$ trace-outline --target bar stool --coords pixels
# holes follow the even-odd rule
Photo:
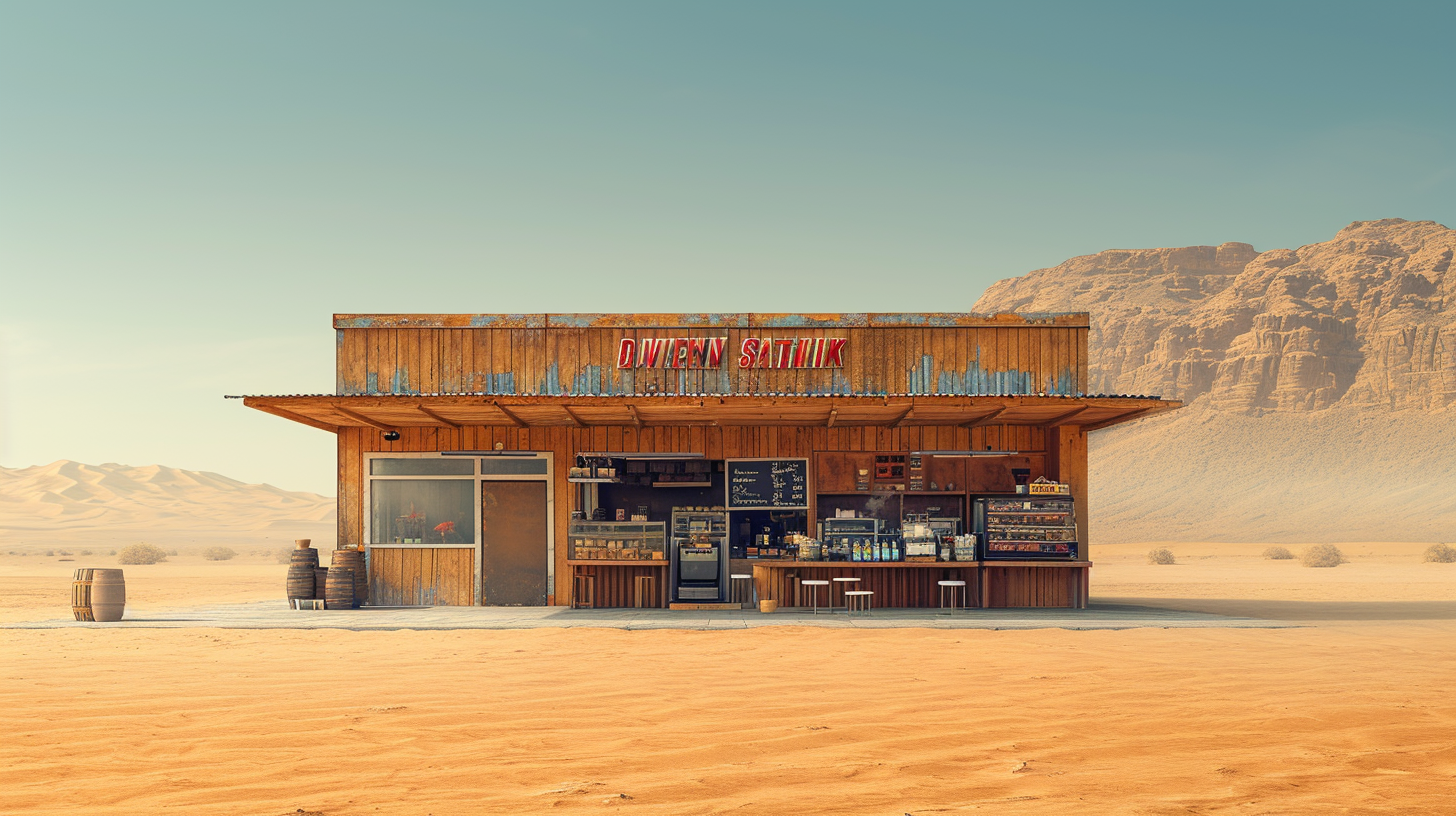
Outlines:
[[[941,609],[946,609],[946,595],[948,589],[950,593],[952,613],[957,607],[957,597],[960,601],[959,608],[968,609],[968,600],[966,596],[966,582],[959,580],[940,580],[936,582],[939,587]]]
[[[826,587],[830,586],[830,581],[826,580],[801,580],[800,585],[806,587],[810,587],[812,607],[812,613],[818,615],[817,595],[818,589],[820,586]]]
[[[739,602],[741,608],[757,608],[756,588],[752,582],[753,575],[749,574],[731,574],[730,578],[732,582],[732,597]],[[746,587],[739,582],[748,582]]]
[[[872,604],[873,591],[863,590],[854,590],[844,592],[847,608],[847,613],[852,616],[857,612],[867,617]]]
[[[841,600],[845,602],[845,606],[847,610],[847,602],[845,599],[845,591],[850,589],[849,583],[857,584],[862,580],[858,577],[836,577],[831,580],[841,589]],[[832,591],[830,600],[831,608],[833,608],[832,597]]]

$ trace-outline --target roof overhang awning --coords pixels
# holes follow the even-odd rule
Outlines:
[[[1095,430],[1177,409],[1182,402],[1151,397],[1099,396],[1077,397],[1041,396],[748,396],[615,396],[611,397],[440,395],[395,395],[317,396],[243,396],[246,406],[332,433],[344,428],[365,427],[386,431],[415,427],[505,426],[518,428],[623,426],[636,427],[679,426],[780,426],[863,427],[1016,425],[1050,427],[1069,424]]]

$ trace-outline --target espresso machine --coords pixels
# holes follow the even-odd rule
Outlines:
[[[729,582],[729,560],[726,511],[696,511],[675,509],[672,515],[672,541],[669,566],[671,591],[670,596],[673,602],[727,602],[730,593]]]

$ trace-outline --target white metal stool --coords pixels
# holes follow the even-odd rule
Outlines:
[[[818,614],[817,596],[818,588],[822,586],[826,587],[830,586],[830,581],[826,580],[801,580],[801,586],[810,588],[812,608],[813,614]]]
[[[945,610],[947,590],[949,590],[951,602],[950,608],[953,612],[956,608],[967,609],[966,582],[958,580],[937,580],[940,594],[940,608]],[[960,600],[959,606],[957,602],[958,596]]]
[[[731,574],[733,597],[737,599],[742,608],[757,608],[756,587],[753,583],[753,576],[749,574]],[[739,582],[748,582],[746,587]]]
[[[868,616],[872,601],[873,591],[863,590],[853,590],[844,592],[848,614],[853,615],[857,612],[863,615]]]
[[[847,611],[847,601],[844,595],[844,591],[849,590],[851,583],[856,585],[862,580],[858,577],[836,577],[831,580],[841,589],[841,600],[845,602],[844,605]],[[833,609],[832,592],[831,590],[830,604]]]

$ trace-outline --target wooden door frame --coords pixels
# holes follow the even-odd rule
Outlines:
[[[545,585],[547,601],[553,593],[555,574],[555,536],[554,455],[549,452],[513,451],[510,459],[517,460],[528,458],[541,459],[546,462],[546,474],[485,474],[485,461],[494,457],[480,456],[483,461],[477,465],[477,477],[475,495],[477,517],[477,531],[475,582],[473,605],[484,606],[483,590],[484,556],[483,483],[488,481],[505,482],[525,482],[544,481],[546,489],[546,547],[545,551],[546,569]]]

